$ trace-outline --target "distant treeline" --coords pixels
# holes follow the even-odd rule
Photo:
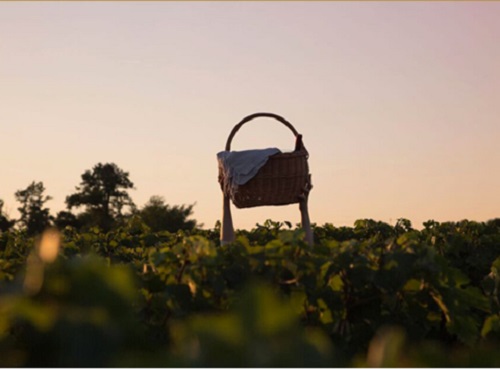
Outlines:
[[[196,220],[188,219],[193,213],[194,204],[169,206],[161,196],[152,196],[146,204],[139,210],[127,192],[135,187],[129,178],[129,173],[122,170],[114,163],[99,163],[90,170],[86,170],[81,176],[81,182],[75,189],[75,193],[68,195],[65,200],[67,209],[57,213],[55,217],[50,214],[50,210],[45,204],[53,198],[45,194],[45,188],[43,182],[34,181],[24,189],[19,190],[14,194],[20,205],[18,209],[20,215],[19,219],[10,219],[3,211],[4,202],[0,198],[0,231],[5,232],[14,227],[25,230],[30,235],[38,234],[48,227],[55,226],[61,229],[70,226],[79,230],[85,230],[97,226],[106,232],[123,224],[125,220],[134,217],[140,217],[144,223],[154,231],[166,230],[173,232],[180,230],[190,230],[197,226]],[[74,209],[82,211],[74,213]]]

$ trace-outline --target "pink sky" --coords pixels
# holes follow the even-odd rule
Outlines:
[[[80,175],[99,162],[114,162],[128,172],[137,189],[130,193],[139,207],[153,195],[162,195],[169,204],[195,203],[195,218],[210,228],[221,217],[222,197],[217,181],[216,153],[223,149],[230,130],[243,116],[262,110],[284,115],[302,133],[309,153],[314,186],[310,198],[311,220],[320,224],[351,225],[358,218],[371,218],[393,223],[399,217],[409,218],[417,228],[428,218],[440,221],[468,219],[482,221],[500,216],[500,150],[500,71],[500,2],[155,2],[0,2],[0,194],[11,217],[17,217],[14,193],[34,180],[43,181],[52,200],[48,204],[54,214],[64,208],[64,200],[80,182]],[[293,135],[284,127],[265,118],[241,129],[233,142],[234,149],[268,147],[293,148]],[[236,228],[248,228],[267,219],[300,221],[298,206],[233,210]]]

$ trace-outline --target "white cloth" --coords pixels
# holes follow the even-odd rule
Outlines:
[[[217,156],[219,162],[224,172],[224,176],[226,179],[224,191],[227,192],[228,189],[231,194],[237,191],[237,186],[245,184],[256,175],[260,168],[265,165],[269,157],[281,152],[278,148],[269,148],[267,149],[237,151],[223,151],[218,153]]]

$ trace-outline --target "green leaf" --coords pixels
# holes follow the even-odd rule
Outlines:
[[[341,275],[336,275],[332,277],[331,277],[328,283],[329,287],[334,291],[341,291],[343,288],[344,284],[340,276]]]
[[[318,306],[320,310],[320,321],[324,324],[329,324],[333,323],[333,319],[331,311],[323,299],[318,299]]]
[[[408,280],[405,285],[404,284],[403,290],[407,292],[416,292],[420,290],[421,286],[421,281],[411,278],[413,279]]]
[[[482,291],[478,288],[474,287],[468,287],[461,291],[463,298],[463,304],[467,304],[469,306],[487,313],[491,313],[490,305],[489,301],[487,297],[483,295]]]
[[[307,299],[307,295],[303,291],[299,290],[296,290],[292,291],[289,298],[289,302],[291,307],[295,312],[298,316],[303,314],[304,312],[304,305]]]
[[[453,334],[456,334],[460,340],[467,345],[472,346],[477,340],[479,336],[479,323],[471,316],[462,316],[453,318],[447,325],[448,331]]]
[[[500,334],[500,317],[497,315],[492,315],[487,318],[484,323],[481,331],[481,335],[482,337],[486,337],[492,332],[496,332],[494,333]]]

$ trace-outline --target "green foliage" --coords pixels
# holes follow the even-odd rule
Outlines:
[[[173,355],[179,362],[189,366],[232,367],[283,367],[328,366],[331,362],[331,348],[327,335],[316,328],[307,329],[299,324],[298,318],[291,304],[286,300],[282,299],[276,291],[264,284],[250,284],[225,314],[197,315],[184,322],[175,324],[172,328],[172,334],[175,338],[173,345]]]
[[[500,365],[500,357],[496,348],[500,342],[500,254],[494,252],[500,232],[499,222],[426,223],[422,231],[414,230],[409,221],[400,218],[395,226],[367,219],[357,221],[353,227],[314,226],[316,245],[311,249],[304,241],[304,232],[288,223],[267,221],[250,231],[239,231],[233,244],[219,246],[217,229],[203,230],[155,231],[137,215],[107,233],[97,226],[81,233],[71,226],[64,227],[59,258],[53,263],[42,262],[33,246],[39,242],[21,229],[0,233],[0,366],[99,366],[186,367],[203,366],[232,367],[433,366],[465,366],[492,367]],[[483,251],[483,256],[471,255]]]
[[[10,346],[14,355],[1,355],[7,366],[54,366],[73,367],[78,366],[93,367],[105,365],[114,354],[126,348],[132,336],[138,332],[132,308],[136,294],[132,272],[124,266],[109,266],[101,258],[91,257],[76,258],[66,262],[59,261],[45,269],[42,288],[32,297],[21,284],[15,284],[11,292],[3,295],[0,300],[2,308],[1,326],[0,336],[7,336],[4,345]],[[25,281],[33,270],[27,268]],[[22,356],[15,355],[18,349],[22,349]]]

